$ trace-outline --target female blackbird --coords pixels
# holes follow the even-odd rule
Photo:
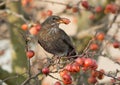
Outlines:
[[[48,17],[42,24],[41,23],[42,27],[38,35],[38,42],[47,52],[51,53],[60,57],[63,56],[72,56],[76,55],[76,53],[72,43],[69,37],[63,30],[59,28],[59,24],[62,23],[66,23],[64,22],[66,21],[62,20],[66,18],[61,18],[58,16],[52,16]]]

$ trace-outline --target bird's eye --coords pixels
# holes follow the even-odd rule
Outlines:
[[[54,18],[53,16],[52,20],[56,20],[55,16]]]

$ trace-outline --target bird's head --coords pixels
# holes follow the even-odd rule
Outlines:
[[[62,24],[67,24],[71,21],[70,20],[66,18],[62,18],[58,16],[53,15],[53,16],[48,17],[43,23],[43,27],[44,25],[52,28],[53,27],[58,27],[60,23],[61,24],[64,23]]]

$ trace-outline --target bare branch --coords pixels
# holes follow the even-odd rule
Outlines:
[[[22,20],[26,23],[30,22],[26,19],[25,18],[22,14],[19,14],[8,9],[4,9],[6,10],[0,10],[0,14],[1,16],[5,13],[6,14],[10,14],[22,19]]]

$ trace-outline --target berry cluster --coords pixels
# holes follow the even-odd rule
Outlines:
[[[29,33],[32,35],[37,35],[41,28],[41,25],[39,24],[35,24],[30,27],[26,24],[23,24],[21,27],[21,29],[25,31],[29,30]]]
[[[66,65],[62,71],[60,71],[60,75],[64,84],[71,84],[72,83],[72,79],[71,74],[75,73],[79,73],[80,71],[87,72],[85,71],[90,71],[91,73],[90,72],[91,76],[88,78],[88,82],[92,84],[95,84],[97,81],[97,79],[103,79],[104,71],[102,68],[100,71],[98,71],[96,70],[98,66],[96,62],[97,61],[91,58],[81,57],[79,57],[76,59],[75,60],[73,63]]]
[[[43,18],[43,19],[49,16],[52,16],[53,15],[53,11],[52,10],[48,10],[46,11],[42,11],[40,14],[41,18]]]
[[[38,24],[23,24],[21,27],[21,29],[25,31],[30,31],[28,32],[32,35],[37,35],[42,27],[41,28],[41,24],[37,23]],[[62,20],[65,24],[69,24],[70,22],[70,20],[66,18],[62,18]],[[30,25],[32,26],[29,26]]]
[[[97,33],[97,35],[95,37],[94,42],[91,43],[89,47],[90,50],[95,51],[99,49],[99,45],[97,43],[98,41],[102,42],[104,40],[105,36],[106,35],[102,32],[101,32]]]
[[[113,14],[117,13],[118,9],[118,6],[114,4],[108,4],[105,9],[105,11],[104,9],[105,13],[113,13]]]

